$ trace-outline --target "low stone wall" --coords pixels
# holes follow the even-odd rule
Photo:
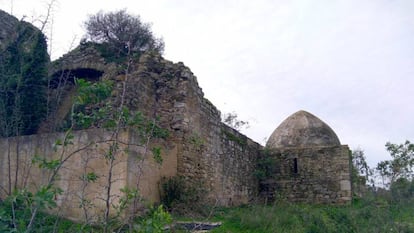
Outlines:
[[[289,148],[277,150],[273,150],[268,154],[274,161],[273,177],[265,180],[261,183],[263,192],[262,195],[270,199],[281,198],[296,202],[321,203],[333,203],[340,204],[349,203],[352,197],[349,150],[348,146],[330,146],[324,147],[322,146],[306,148]]]

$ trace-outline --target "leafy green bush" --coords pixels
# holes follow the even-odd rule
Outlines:
[[[161,203],[169,210],[179,214],[185,214],[199,212],[201,211],[205,193],[201,187],[201,185],[197,185],[191,184],[182,177],[180,176],[168,177],[170,178],[163,177],[160,182],[161,192]]]
[[[85,226],[80,224],[76,224],[72,222],[50,214],[46,214],[45,211],[56,206],[54,199],[57,190],[45,187],[39,189],[39,191],[35,193],[30,192],[26,190],[17,190],[11,195],[4,200],[0,202],[0,232],[80,232],[91,232],[92,226]],[[28,228],[35,207],[40,206],[40,212],[36,215],[32,227]]]
[[[3,201],[0,200],[0,232],[32,232],[36,233],[51,232],[103,232],[102,226],[95,226],[75,223],[57,216],[40,212],[36,218],[33,226],[30,230],[27,228],[31,215],[31,208],[27,206],[29,200],[34,200],[35,196],[29,192],[21,190]],[[147,215],[137,218],[132,225],[132,228],[125,227],[121,227],[119,232],[159,233],[167,231],[163,230],[170,224],[172,223],[172,218],[170,214],[164,210],[163,206],[161,205],[156,207],[152,207]],[[113,225],[118,225],[121,223],[118,222]]]
[[[11,136],[32,134],[36,132],[39,124],[44,118],[46,114],[46,110],[47,67],[49,63],[49,58],[45,36],[37,29],[28,23],[20,21],[15,30],[15,37],[0,54],[0,136]]]
[[[148,215],[138,221],[138,224],[134,225],[135,227],[134,231],[141,233],[161,233],[166,231],[164,230],[168,225],[172,223],[172,218],[170,214],[164,210],[163,206],[159,205],[158,207],[153,207]]]
[[[392,183],[390,188],[391,196],[391,197],[393,201],[398,203],[403,202],[403,203],[410,202],[414,202],[414,180],[409,181],[408,179],[403,178],[399,178],[399,179]]]
[[[94,15],[91,15],[85,23],[87,33],[86,37],[92,42],[102,45],[103,46],[96,46],[103,56],[107,58],[110,61],[121,62],[125,61],[123,58],[141,54],[142,52],[149,51],[155,51],[162,53],[164,48],[164,44],[163,40],[154,36],[151,29],[151,25],[147,23],[143,23],[138,15],[132,15],[127,13],[126,10],[119,10],[119,11],[103,13],[102,11]]]

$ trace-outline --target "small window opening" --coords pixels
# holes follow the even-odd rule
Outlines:
[[[293,172],[294,174],[298,174],[298,162],[297,158],[294,158],[293,161]]]

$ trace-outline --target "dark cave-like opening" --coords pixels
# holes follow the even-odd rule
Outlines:
[[[65,86],[68,85],[74,85],[75,81],[75,79],[84,79],[90,81],[95,82],[99,80],[103,73],[103,71],[95,70],[97,69],[85,68],[78,68],[80,69],[66,70],[58,71],[51,76],[50,83],[50,88],[55,89],[59,87]]]

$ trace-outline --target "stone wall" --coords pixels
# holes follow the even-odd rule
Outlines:
[[[213,184],[213,191],[222,205],[236,205],[245,204],[253,200],[257,197],[259,191],[258,186],[258,180],[256,176],[256,162],[262,150],[262,146],[243,135],[237,131],[223,124],[221,125],[220,140],[218,143],[220,149],[211,160],[212,174],[214,175],[212,180]]]
[[[251,200],[258,194],[258,183],[254,174],[257,157],[263,147],[221,122],[220,113],[214,105],[205,99],[194,75],[183,63],[173,63],[153,54],[145,54],[138,62],[133,64],[128,77],[113,71],[114,64],[109,64],[106,70],[101,68],[97,72],[103,72],[101,79],[111,79],[116,83],[110,100],[116,107],[119,103],[119,96],[122,91],[122,82],[126,80],[125,105],[132,111],[140,111],[149,119],[156,119],[160,126],[170,132],[170,136],[165,140],[151,139],[147,148],[141,146],[142,142],[132,128],[122,132],[123,143],[113,171],[114,179],[112,196],[114,201],[122,195],[120,189],[124,187],[138,188],[143,199],[153,202],[159,202],[159,182],[163,176],[182,176],[187,183],[202,190],[208,203],[223,205],[237,205]],[[0,140],[0,148],[7,148],[0,155],[0,183],[3,197],[12,190],[15,183],[17,188],[28,187],[31,191],[47,183],[50,174],[31,162],[36,154],[48,159],[53,159],[73,153],[60,171],[56,185],[64,190],[64,195],[56,198],[64,216],[75,219],[82,219],[85,213],[92,218],[103,211],[104,205],[102,199],[108,175],[108,162],[104,157],[109,145],[106,141],[111,138],[111,132],[97,129],[74,131],[73,145],[69,145],[63,152],[61,147],[54,150],[56,139],[64,137],[64,133],[47,133]],[[88,55],[78,57],[76,65],[64,65],[64,72],[71,72],[103,66],[98,64],[101,60],[88,61],[94,57]],[[162,164],[156,163],[147,149],[155,145],[162,146]],[[70,112],[71,104],[60,104],[60,109],[56,109],[61,120]],[[100,178],[95,182],[86,182],[80,178],[93,171]],[[92,201],[86,212],[78,207],[83,199]],[[79,56],[79,51],[75,50],[76,55],[70,54],[62,58],[69,58]],[[70,100],[72,96],[63,94],[62,99]],[[70,61],[57,61],[62,64],[70,64]],[[45,127],[45,133],[49,129],[56,127]],[[14,175],[17,170],[17,183]],[[57,68],[53,73],[60,73]]]
[[[284,195],[291,200],[321,203],[342,203],[350,200],[350,177],[348,148],[344,146],[303,148],[274,150],[270,156],[275,160],[274,175],[260,184],[256,176],[258,159],[262,156],[263,147],[239,132],[223,124],[218,109],[206,99],[192,71],[182,63],[173,63],[156,54],[143,54],[139,60],[133,62],[127,76],[122,68],[113,63],[107,63],[94,48],[81,47],[64,56],[53,64],[50,75],[60,83],[60,78],[69,78],[74,74],[91,81],[110,79],[115,83],[110,100],[115,107],[119,106],[124,80],[126,84],[124,103],[131,111],[141,111],[148,119],[156,119],[162,129],[169,130],[170,136],[164,140],[151,139],[146,147],[142,147],[142,140],[133,129],[127,129],[121,133],[122,144],[114,167],[113,190],[111,197],[115,202],[122,194],[121,187],[138,188],[143,198],[153,202],[159,202],[159,182],[163,176],[182,176],[187,184],[202,190],[208,203],[226,206],[247,203],[257,197],[260,189],[266,190],[266,195],[273,199],[275,194]],[[55,146],[56,139],[64,137],[64,133],[47,133],[59,128],[60,121],[67,117],[71,109],[71,101],[76,90],[72,85],[60,96],[61,100],[40,131],[46,133],[15,138],[0,139],[0,174],[1,196],[8,194],[15,187],[27,187],[32,190],[47,183],[50,174],[31,162],[36,154],[48,159],[71,155],[60,171],[56,185],[64,190],[64,195],[56,197],[63,216],[75,219],[84,219],[85,214],[93,218],[103,211],[104,205],[102,199],[107,182],[109,166],[104,156],[107,152],[112,133],[101,129],[92,129],[74,132],[73,144],[65,148]],[[161,146],[163,163],[159,164],[155,162],[148,150],[154,145]],[[82,177],[91,172],[97,174],[99,178],[96,182],[86,182]],[[91,200],[93,205],[83,208],[78,208],[82,200]]]
[[[254,175],[256,159],[262,147],[237,131],[228,127],[221,122],[220,113],[214,105],[206,99],[193,74],[183,63],[174,63],[167,61],[156,55],[147,55],[141,58],[137,71],[133,73],[128,86],[133,87],[128,98],[130,108],[134,108],[160,118],[161,125],[171,131],[170,143],[177,144],[177,174],[184,177],[191,186],[200,187],[206,195],[208,202],[224,205],[233,205],[247,202],[255,197],[258,191],[257,181]]]
[[[352,197],[350,180],[351,178],[349,150],[348,146],[318,146],[305,148],[289,148],[277,150],[273,150],[267,155],[275,160],[274,175],[269,179],[262,181],[262,195],[272,200],[276,198],[285,198],[290,201],[298,202],[319,203],[335,203],[340,204],[349,203]]]

